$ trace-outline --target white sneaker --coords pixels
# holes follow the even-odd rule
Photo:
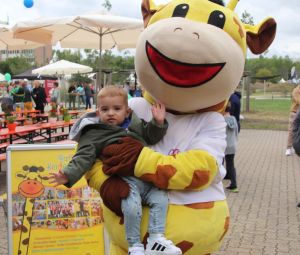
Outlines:
[[[148,255],[181,255],[182,253],[181,249],[180,249],[174,245],[172,241],[168,240],[164,237],[159,237],[159,238],[151,240],[148,238],[147,242],[148,242],[146,247],[145,254]]]
[[[134,247],[130,247],[128,250],[128,255],[145,255],[145,252],[143,247],[139,246],[132,246]]]
[[[289,156],[293,154],[292,149],[291,148],[287,148],[285,154],[287,156]]]

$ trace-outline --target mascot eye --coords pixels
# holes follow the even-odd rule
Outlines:
[[[223,29],[226,19],[224,13],[220,11],[216,10],[217,11],[213,11],[210,15],[208,20],[208,24],[210,24],[220,28]]]
[[[174,10],[172,17],[184,17],[186,16],[189,9],[189,5],[187,4],[180,4],[179,6],[178,4]]]

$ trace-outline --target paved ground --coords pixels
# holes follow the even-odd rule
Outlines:
[[[282,131],[242,130],[239,139],[239,148],[236,157],[236,164],[238,180],[239,193],[228,193],[228,200],[231,213],[231,221],[229,233],[226,236],[221,250],[217,255],[246,255],[250,254],[257,255],[295,255],[300,254],[300,208],[296,207],[297,202],[300,202],[300,159],[295,155],[288,157],[284,156],[287,132]],[[5,255],[8,253],[7,248],[7,236],[6,223],[3,210],[4,209],[0,208],[0,255]],[[0,195],[5,191],[5,172],[0,172]],[[227,185],[226,180],[223,185]]]

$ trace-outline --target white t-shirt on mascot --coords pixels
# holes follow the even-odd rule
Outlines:
[[[169,126],[166,134],[160,142],[150,147],[156,151],[168,155],[172,155],[193,149],[198,149],[206,151],[215,157],[218,163],[219,173],[215,178],[211,186],[202,191],[169,191],[170,204],[189,204],[201,202],[216,201],[224,200],[225,196],[222,182],[220,181],[224,178],[226,171],[222,163],[226,146],[226,124],[222,115],[216,112],[207,112],[207,113],[183,115],[176,115],[169,113],[166,114],[166,119],[168,120]],[[151,106],[144,98],[133,98],[129,100],[129,106],[138,116],[146,121],[150,121],[152,117]],[[219,131],[223,129],[223,133]]]

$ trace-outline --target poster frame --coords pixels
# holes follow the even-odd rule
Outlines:
[[[7,173],[6,177],[7,181],[7,208],[8,210],[7,215],[8,229],[7,233],[8,247],[8,255],[13,255],[13,234],[12,217],[13,219],[12,210],[12,170],[13,172],[12,165],[12,156],[13,152],[18,151],[25,151],[58,150],[69,150],[67,149],[74,150],[77,144],[27,144],[9,145],[7,148]],[[104,230],[104,243],[103,241],[104,249],[104,255],[109,253],[108,249],[108,245],[109,241],[107,239],[107,234]]]

